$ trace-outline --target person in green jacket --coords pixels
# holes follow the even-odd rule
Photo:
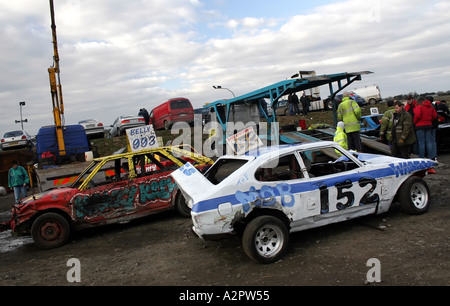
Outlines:
[[[10,169],[8,173],[8,186],[14,190],[15,200],[16,203],[20,203],[20,199],[26,197],[27,193],[27,184],[29,184],[29,177],[27,171],[23,167],[18,165],[17,161],[12,162],[13,165]]]
[[[341,147],[347,150],[348,149],[347,136],[344,131],[344,124],[341,120],[337,125],[335,135],[333,141],[338,143]],[[336,150],[336,151],[340,156],[341,154],[340,152]]]
[[[381,120],[381,124],[379,136],[380,140],[386,140],[390,148],[391,147],[392,133],[392,129],[394,118],[394,112],[395,114],[394,105],[394,100],[390,100],[386,102],[388,107],[383,116]]]
[[[397,157],[405,158],[406,159],[410,157],[411,149],[416,141],[416,135],[414,129],[412,116],[404,109],[402,102],[396,101],[394,104],[394,109],[395,111],[392,129],[391,152],[392,156]]]
[[[348,138],[348,150],[362,151],[362,148],[360,136],[360,129],[361,109],[356,101],[349,98],[348,92],[344,92],[342,101],[339,105],[337,110],[338,120],[344,122],[345,126],[345,132]]]

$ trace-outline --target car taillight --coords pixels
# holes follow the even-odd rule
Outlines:
[[[123,120],[122,119],[121,124],[129,123],[131,121],[127,120]]]
[[[138,121],[141,122],[145,122],[145,119],[143,118],[139,118]]]
[[[99,123],[98,126],[100,126],[100,127],[104,125],[101,123]]]
[[[6,141],[3,139],[1,139],[2,144],[4,142]]]
[[[20,138],[23,140],[27,139],[26,138],[26,136],[24,135]]]

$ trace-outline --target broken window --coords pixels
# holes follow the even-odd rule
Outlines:
[[[225,159],[220,159],[205,173],[205,177],[213,184],[218,184],[245,164],[249,160],[241,159],[227,159],[223,158]]]
[[[305,169],[308,173],[310,177],[316,177],[328,175],[352,170],[358,168],[359,165],[344,155],[343,152],[339,151],[333,147],[325,148],[299,152],[305,166]]]
[[[278,163],[272,160],[262,165],[255,173],[255,178],[260,181],[276,181],[287,180],[300,179],[304,177],[297,159],[294,154],[289,154],[279,158]]]

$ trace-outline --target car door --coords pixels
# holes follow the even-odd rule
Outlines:
[[[90,223],[103,222],[110,222],[133,212],[135,208],[135,201],[138,190],[138,186],[134,182],[128,167],[129,162],[127,158],[117,158],[99,164],[91,173],[86,173],[86,181],[82,184],[87,184],[88,188],[80,190],[71,200],[75,212],[75,216],[79,222],[86,222]]]
[[[308,172],[305,175],[309,176],[310,188],[305,194],[312,207],[314,202],[321,209],[315,210],[315,215],[312,222],[321,224],[332,223],[367,214],[374,213],[380,201],[380,197],[381,187],[375,172],[367,170],[357,162],[345,155],[334,147],[329,147],[308,151],[298,152],[302,158],[301,163],[303,167]]]
[[[291,214],[297,204],[301,203],[300,194],[298,191],[302,189],[302,184],[305,183],[303,173],[298,162],[297,155],[292,152],[270,160],[259,167],[255,172],[255,177],[257,184],[254,189],[258,194],[255,205],[261,207],[277,208],[282,210],[287,214]],[[243,198],[247,195],[244,193],[236,193],[237,198],[242,203],[250,202]]]

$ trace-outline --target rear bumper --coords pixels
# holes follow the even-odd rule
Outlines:
[[[1,144],[2,149],[10,148],[15,147],[22,147],[27,146],[28,142],[27,140],[18,140],[20,141],[16,141],[9,143],[6,142]]]

